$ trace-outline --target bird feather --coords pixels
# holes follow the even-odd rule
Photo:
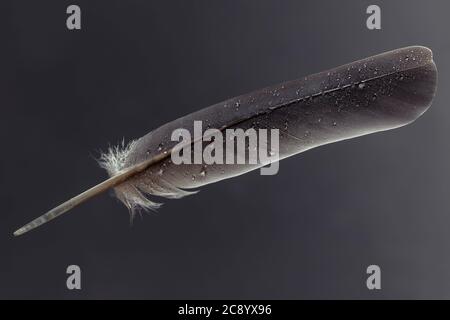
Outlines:
[[[437,87],[437,72],[430,49],[418,45],[387,52],[299,79],[278,84],[230,99],[172,121],[134,141],[111,148],[101,156],[99,163],[109,174],[110,178],[69,200],[17,230],[13,235],[20,235],[43,224],[112,187],[116,195],[132,213],[140,209],[155,209],[160,206],[151,197],[178,198],[195,193],[193,190],[208,184],[240,175],[268,164],[263,161],[253,164],[174,164],[170,156],[179,146],[178,141],[172,141],[171,136],[176,129],[184,128],[194,135],[194,121],[201,121],[209,128],[215,128],[221,131],[228,129],[279,129],[279,160],[321,145],[395,128],[411,123],[426,111],[432,102]]]

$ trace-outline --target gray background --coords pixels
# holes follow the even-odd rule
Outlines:
[[[365,9],[372,1],[198,1],[17,1],[1,1],[0,129],[1,139],[0,176],[0,298],[147,298],[151,299],[240,298],[450,298],[450,154],[449,63],[450,51],[449,28],[450,4],[446,1],[376,1],[382,8],[382,31],[369,31],[365,26]],[[281,81],[293,79],[388,50],[418,44],[432,47],[439,72],[439,89],[432,108],[411,126],[318,148],[283,161],[277,176],[261,176],[256,172],[208,186],[195,196],[167,202],[157,214],[145,215],[130,227],[127,210],[111,196],[103,195],[43,227],[16,239],[11,235],[15,229],[68,198],[103,180],[106,176],[93,159],[111,143],[136,138],[166,122],[221,100]],[[82,6],[82,31],[67,31],[65,9],[71,2]],[[65,268],[72,263],[82,267],[82,291],[67,291]],[[382,267],[382,291],[367,291],[365,268],[372,263]]]

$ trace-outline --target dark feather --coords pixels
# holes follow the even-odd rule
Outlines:
[[[178,198],[190,193],[186,189],[197,188],[207,184],[239,175],[267,164],[262,162],[255,164],[214,164],[210,165],[198,164],[173,165],[170,155],[177,142],[171,140],[172,131],[179,128],[188,129],[193,136],[193,121],[201,120],[206,128],[229,129],[280,129],[279,155],[281,159],[318,146],[375,132],[396,128],[412,122],[427,110],[430,105],[436,90],[437,74],[431,51],[423,47],[415,46],[392,51],[358,61],[300,79],[283,83],[233,98],[175,120],[164,125],[127,146],[113,150],[103,156],[102,166],[108,170],[111,178],[63,204],[18,230],[14,234],[22,234],[67,211],[90,198],[112,187],[121,201],[132,210],[139,207],[153,208],[159,205],[149,200],[149,195]]]

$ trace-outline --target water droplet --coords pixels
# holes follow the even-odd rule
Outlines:
[[[207,169],[203,168],[200,173],[201,178],[202,177],[205,177],[206,175],[206,170]]]
[[[332,123],[333,126],[337,126],[337,123],[335,122]]]
[[[162,170],[161,168],[158,172],[158,175],[162,175],[164,172],[163,168]]]
[[[365,87],[365,83],[360,83],[358,86],[359,89],[363,89]]]
[[[191,177],[192,181],[195,181],[196,177],[195,179],[195,175],[192,175],[192,179]]]
[[[162,150],[163,146],[163,145],[161,142],[158,146],[157,150],[160,151]]]

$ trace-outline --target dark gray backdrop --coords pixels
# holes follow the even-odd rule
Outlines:
[[[365,26],[367,1],[198,1],[1,1],[0,131],[1,135],[0,179],[0,298],[303,298],[450,298],[450,150],[449,29],[450,4],[446,1],[376,1],[382,8],[382,31],[369,31]],[[221,100],[278,82],[296,78],[391,49],[416,44],[432,47],[439,72],[439,89],[432,108],[411,126],[318,148],[283,161],[277,176],[261,176],[256,172],[206,187],[197,195],[180,200],[168,201],[158,213],[146,215],[130,228],[127,210],[115,199],[105,194],[47,225],[16,239],[11,235],[15,229],[66,199],[103,180],[107,175],[95,163],[98,151],[123,139],[137,138],[166,122]],[[82,9],[82,31],[67,31],[65,7],[76,2]],[[67,291],[65,268],[72,263],[82,268],[82,291]],[[382,268],[382,291],[367,291],[365,269],[372,263]]]

